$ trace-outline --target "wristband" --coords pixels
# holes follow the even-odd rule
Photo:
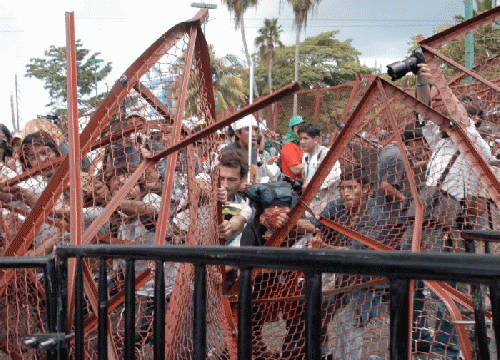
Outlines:
[[[427,81],[422,83],[417,83],[416,86],[419,87],[427,85],[431,85],[431,83]]]

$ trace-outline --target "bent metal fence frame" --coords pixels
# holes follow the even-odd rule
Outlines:
[[[427,219],[419,179],[410,150],[401,138],[402,129],[414,122],[416,112],[446,132],[477,179],[463,187],[474,188],[476,196],[461,201],[472,229],[499,230],[500,183],[488,161],[476,146],[467,131],[469,120],[458,99],[464,95],[479,96],[492,108],[500,103],[498,76],[498,60],[493,57],[470,71],[440,52],[438,48],[500,20],[500,12],[497,8],[419,42],[433,75],[435,107],[429,107],[402,90],[377,77],[369,76],[347,84],[318,91],[299,91],[298,84],[293,83],[221,119],[217,119],[208,48],[200,26],[208,17],[208,10],[199,11],[194,18],[176,25],[160,37],[126,70],[92,114],[84,120],[75,117],[73,92],[68,91],[70,110],[70,154],[40,164],[9,180],[11,187],[51,171],[51,176],[29,211],[14,204],[3,204],[4,210],[17,216],[13,235],[5,240],[3,256],[29,256],[50,248],[50,243],[78,245],[99,243],[122,244],[153,244],[222,245],[215,228],[221,220],[221,211],[214,195],[218,179],[215,156],[222,142],[218,131],[249,114],[269,113],[281,120],[288,120],[292,95],[298,93],[301,114],[328,131],[330,142],[327,154],[289,214],[290,222],[267,237],[266,246],[293,247],[302,240],[295,227],[307,210],[324,229],[331,229],[341,241],[333,244],[344,246],[346,237],[365,249],[427,251],[433,239],[444,239],[437,245],[438,251],[466,252],[463,233],[465,226],[448,225],[444,219]],[[386,292],[387,278],[361,278],[333,275],[323,281],[324,352],[338,359],[357,354],[387,356],[389,336]],[[321,188],[337,161],[342,169],[359,162],[376,185],[380,150],[390,144],[397,146],[401,155],[402,172],[407,175],[404,188],[415,209],[413,217],[393,216],[392,210],[385,212],[390,229],[375,235],[376,225],[327,217],[321,210],[327,204],[314,204],[318,197],[328,198],[337,190]],[[258,357],[300,358],[304,329],[300,312],[303,308],[302,275],[296,272],[253,270],[253,353]],[[472,359],[476,350],[467,323],[477,304],[474,290],[467,286],[428,280],[410,287],[410,300],[423,295],[410,306],[409,313],[412,334],[423,333],[422,328],[435,328],[428,337],[412,337],[413,352],[418,352],[427,345],[424,355],[450,355],[457,347],[465,359]],[[34,271],[9,270],[0,273],[0,292],[5,309],[6,333],[0,337],[1,349],[13,358],[44,357],[41,353],[23,351],[19,339],[39,328],[44,329],[42,303],[29,294],[43,292],[43,286]],[[219,265],[207,269],[208,312],[207,319],[207,346],[222,358],[237,358],[237,319],[234,287],[227,289],[225,269]],[[166,357],[170,359],[190,357],[193,267],[188,264],[171,264],[174,271],[166,276],[171,282],[165,320]],[[107,335],[108,358],[117,359],[123,354],[123,304],[125,300],[122,263],[116,261],[110,266]],[[96,281],[98,264],[86,260],[82,265],[86,314],[84,330],[86,338],[85,352],[90,359],[95,355],[97,317],[100,312]],[[136,323],[142,334],[137,341],[146,347],[152,324],[147,287],[155,275],[150,266],[138,266],[134,289],[144,297],[136,301],[138,308]],[[84,205],[77,195],[88,188],[72,165],[87,157],[91,158],[90,198],[96,199],[96,183],[108,185],[125,173],[126,179],[98,204]],[[144,223],[145,210],[139,205],[130,213],[131,195],[138,185],[144,204],[146,195],[158,194],[152,222]],[[70,260],[68,274],[68,333],[72,332],[76,262]],[[162,99],[145,84],[153,76],[169,74],[169,88]],[[54,215],[68,183],[71,205],[68,217]],[[439,60],[462,72],[451,79],[444,78]],[[337,351],[362,325],[361,342],[353,341],[353,347]],[[205,121],[201,129],[187,126],[185,119],[194,114]],[[23,326],[19,318],[21,310],[11,303],[15,297],[29,309]],[[153,135],[160,135],[159,146],[145,149],[142,144]],[[147,181],[152,169],[160,172],[158,190]],[[67,23],[69,52],[74,33],[70,18]],[[115,150],[125,154],[122,162],[114,159]],[[452,324],[446,331],[435,324]],[[147,354],[137,347],[137,355],[146,358]],[[70,77],[69,88],[75,86],[75,78]],[[484,315],[491,319],[491,311],[485,310]],[[465,82],[467,76],[475,80],[471,83]],[[86,222],[91,213],[99,214]],[[210,180],[201,185],[202,176]]]

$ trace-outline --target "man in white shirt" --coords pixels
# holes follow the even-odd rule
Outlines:
[[[220,186],[217,190],[217,199],[223,206],[223,213],[226,213],[225,218],[218,228],[218,233],[220,237],[226,240],[226,244],[233,246],[239,246],[242,231],[253,214],[252,208],[247,203],[238,193],[242,187],[242,185],[245,181],[248,170],[246,159],[241,150],[230,150],[222,149],[218,165],[219,171]]]
[[[304,166],[303,170],[304,188],[305,188],[311,179],[328,152],[328,148],[320,144],[321,134],[320,129],[317,125],[310,123],[305,123],[300,126],[298,130],[298,135],[301,149],[304,151],[302,162]],[[325,180],[320,187],[320,191],[311,203],[311,209],[320,211],[323,207],[320,203],[322,195],[320,195],[321,192],[326,193],[326,190],[331,189],[332,187],[340,182],[341,169],[339,161],[336,161]],[[330,199],[324,199],[323,203],[326,204]]]

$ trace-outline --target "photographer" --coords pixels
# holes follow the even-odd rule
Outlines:
[[[218,236],[225,239],[226,245],[239,246],[242,232],[246,224],[251,217],[253,212],[251,208],[245,201],[243,197],[238,193],[242,187],[248,171],[248,167],[246,159],[241,150],[230,150],[222,149],[219,161],[219,172],[220,186],[217,190],[217,200],[222,204],[223,208],[224,220],[218,227]]]

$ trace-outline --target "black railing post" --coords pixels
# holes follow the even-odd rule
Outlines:
[[[305,304],[306,302],[306,324],[305,328],[306,332],[306,349],[307,359],[321,359],[321,309],[322,297],[321,293],[322,287],[322,277],[321,273],[306,273]]]
[[[45,287],[46,307],[47,325],[49,332],[54,333],[56,332],[57,318],[56,310],[57,300],[56,290],[55,265],[55,259],[53,258],[48,261],[46,266],[44,269],[44,283]],[[58,360],[57,351],[58,346],[55,347],[48,350],[47,355],[47,360]]]
[[[56,331],[59,333],[64,333],[68,334],[68,311],[67,313],[68,305],[68,285],[67,281],[68,265],[68,261],[66,257],[58,259],[56,273],[57,271],[57,310],[56,308],[57,316]],[[63,360],[68,358],[68,342],[59,342],[57,346],[58,348],[58,359]]]
[[[98,340],[99,356],[99,360],[106,360],[108,355],[107,349],[108,349],[107,335],[108,321],[108,305],[107,282],[107,275],[106,260],[105,256],[100,258],[99,281],[98,287],[99,301],[98,328]]]
[[[409,313],[409,280],[397,279],[391,278],[393,279],[389,279],[390,285],[390,360],[407,360],[410,349],[410,328],[411,322],[408,315]]]
[[[165,359],[165,280],[164,265],[163,261],[156,261],[154,289],[154,325],[153,323],[154,331],[154,356],[155,360],[161,360]]]
[[[194,312],[193,328],[194,360],[202,360],[206,358],[206,269],[205,264],[196,264],[195,267],[194,294]]]
[[[85,304],[84,301],[83,266],[83,260],[80,256],[76,258],[77,263],[75,285],[75,314],[74,318],[75,338],[75,358],[80,359],[84,359],[84,319],[83,312]]]
[[[496,349],[500,349],[500,280],[493,280],[490,284],[490,297],[492,312],[492,318],[494,330],[496,346]]]
[[[484,308],[483,297],[481,288],[481,284],[471,284],[472,301],[474,305],[475,333],[476,346],[480,359],[485,360],[489,360],[490,358],[488,343],[486,323],[484,312]],[[465,251],[472,254],[476,252],[475,244],[475,240],[471,239],[465,239]]]
[[[56,294],[55,263],[55,259],[51,259],[47,264],[44,270],[44,278],[46,297],[46,301],[47,323],[49,332],[56,332],[56,324],[57,320],[56,307],[57,302],[56,298]]]
[[[252,281],[251,276],[252,268],[245,268],[241,269],[240,280],[240,290],[238,306],[238,360],[251,360],[252,356]]]
[[[135,359],[135,261],[131,259],[126,259],[125,286],[125,338],[124,355],[126,360],[131,360]]]

